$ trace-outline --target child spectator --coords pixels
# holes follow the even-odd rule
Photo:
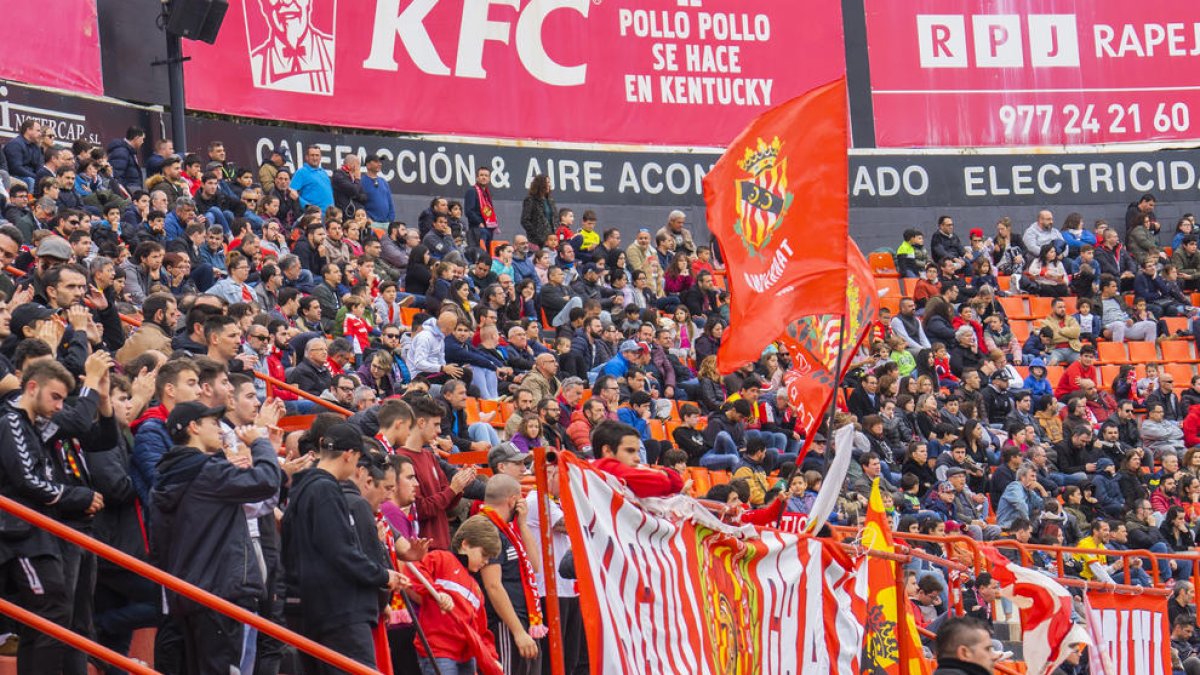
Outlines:
[[[493,634],[489,629],[483,593],[475,576],[502,552],[499,531],[486,516],[476,515],[466,520],[457,530],[452,541],[453,552],[430,550],[417,566],[421,573],[438,591],[435,597],[423,584],[413,580],[410,586],[421,601],[420,624],[429,646],[428,652],[420,639],[415,642],[423,675],[446,674],[468,672],[496,672],[500,665]],[[488,660],[490,667],[480,667],[483,660]]]
[[[929,262],[928,254],[924,247],[924,234],[918,229],[906,229],[903,234],[903,241],[897,249],[896,256],[897,269],[903,278],[917,278],[921,276],[921,270],[926,268]]]

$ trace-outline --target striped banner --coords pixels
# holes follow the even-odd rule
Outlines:
[[[573,551],[593,674],[655,674],[700,675],[856,673],[863,629],[852,613],[854,587],[851,562],[837,547],[806,535],[721,526],[688,497],[639,501],[609,477],[568,454],[560,455],[563,506]]]

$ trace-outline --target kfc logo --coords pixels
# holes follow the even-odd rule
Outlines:
[[[253,83],[254,87],[292,92],[331,95],[334,91],[334,40],[336,0],[247,0],[242,4],[245,15]],[[313,13],[313,4],[321,6],[320,21]],[[330,28],[329,32],[319,31],[316,25]],[[257,5],[259,12],[255,13],[250,5]]]

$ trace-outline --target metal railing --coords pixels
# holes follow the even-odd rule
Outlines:
[[[52,534],[179,594],[203,606],[250,626],[327,664],[356,675],[380,675],[377,671],[292,631],[101,542],[9,498],[0,495],[0,509]],[[66,629],[56,625],[7,602],[0,601],[0,612],[116,666],[138,673],[149,675],[155,672]]]

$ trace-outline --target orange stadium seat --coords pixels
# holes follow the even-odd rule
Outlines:
[[[1015,339],[1019,340],[1022,344],[1029,338],[1032,329],[1029,321],[1025,320],[1010,320],[1010,327],[1013,333]]]
[[[710,470],[709,472],[710,480],[712,485],[727,484],[731,479],[731,474],[729,471],[721,470]]]
[[[1052,298],[1039,296],[1028,296],[1028,300],[1030,308],[1029,313],[1037,320],[1043,319],[1051,313]]]
[[[1110,387],[1119,375],[1120,369],[1120,365],[1100,365],[1098,368],[1100,375],[1102,381],[1106,387]]]
[[[1194,353],[1194,343],[1188,340],[1176,339],[1162,341],[1159,345],[1162,352],[1162,360],[1167,362],[1182,363],[1193,363],[1198,361]]]
[[[1047,365],[1047,381],[1053,385],[1056,385],[1061,378],[1064,371],[1065,371],[1065,367],[1060,365]]]
[[[1181,390],[1190,385],[1191,380],[1195,372],[1191,364],[1177,363],[1168,363],[1162,366],[1162,369],[1174,376],[1176,389]]]
[[[879,298],[880,307],[889,310],[893,316],[899,313],[900,304],[903,298],[899,297],[888,297],[887,296]]]
[[[1024,296],[1009,296],[997,298],[1009,320],[1020,319],[1028,319],[1033,318],[1030,312],[1027,310]]]
[[[1126,343],[1129,351],[1129,361],[1135,363],[1147,363],[1154,362],[1159,360],[1156,342],[1150,341],[1131,341]]]
[[[887,251],[871,252],[868,257],[868,262],[873,274],[877,277],[899,277],[894,260],[893,254]]]
[[[903,296],[899,278],[883,277],[875,277],[875,282],[878,290],[883,297],[894,298],[899,298]]]
[[[712,485],[712,481],[708,470],[702,467],[688,467],[687,472],[687,477],[693,481],[692,492],[692,496],[702,496],[708,492]]]
[[[1163,320],[1166,326],[1168,332],[1171,336],[1175,336],[1182,331],[1190,340],[1191,334],[1189,326],[1189,319],[1186,317],[1164,317]]]
[[[1097,344],[1099,361],[1103,363],[1114,363],[1119,364],[1129,362],[1128,354],[1125,343],[1105,342],[1101,342]]]
[[[1074,296],[1067,296],[1063,298],[1067,314],[1075,314],[1078,310],[1078,299]]]
[[[901,278],[900,281],[902,292],[905,297],[910,297],[913,295],[918,279],[912,278]]]

